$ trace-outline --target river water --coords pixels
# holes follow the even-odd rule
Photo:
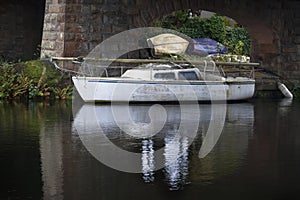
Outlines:
[[[222,131],[218,136],[217,129],[213,129],[214,144],[207,155],[200,159],[199,153],[207,137],[211,121],[223,111],[213,112],[212,105],[206,104],[199,105],[199,112],[193,107],[183,111],[179,105],[162,105],[156,108],[164,110],[160,113],[152,113],[152,119],[149,105],[83,105],[72,107],[72,102],[60,102],[0,103],[0,178],[0,199],[101,199],[105,200],[126,199],[269,199],[290,199],[298,195],[300,188],[300,102],[295,101],[262,99],[239,103],[231,103],[226,105],[225,123],[222,127]],[[109,145],[113,144],[126,152],[137,153],[139,160],[136,164],[128,159],[128,163],[135,164],[140,173],[133,173],[123,172],[112,168],[100,162],[87,146],[83,138],[87,135],[92,135],[100,128],[106,139],[97,142],[101,148],[110,149]],[[130,134],[143,134],[151,120],[159,124],[160,117],[165,118],[165,124],[159,128],[160,132],[150,137],[137,138]],[[106,152],[109,159],[122,163],[128,157],[123,157],[114,152]],[[176,134],[181,127],[183,115],[187,125],[183,129],[184,134],[177,137]],[[157,160],[156,155],[157,150],[161,150],[161,160]],[[198,133],[190,135],[195,125]],[[163,169],[155,170],[158,164],[164,165]],[[128,111],[130,118],[121,116]],[[201,113],[199,118],[195,117],[197,113]],[[113,115],[116,110],[118,116]],[[114,121],[117,117],[119,122]],[[126,134],[129,129],[130,135]]]

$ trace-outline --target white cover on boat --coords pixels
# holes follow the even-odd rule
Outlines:
[[[155,52],[156,55],[171,54],[183,54],[186,50],[188,46],[189,42],[186,40],[176,35],[172,34],[160,34],[147,40],[149,46],[154,48]]]

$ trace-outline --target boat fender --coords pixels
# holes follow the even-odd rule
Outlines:
[[[278,87],[282,94],[287,98],[293,98],[293,95],[286,86],[282,83],[278,82],[277,85],[278,83]]]

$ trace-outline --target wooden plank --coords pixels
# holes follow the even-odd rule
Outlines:
[[[245,70],[241,70],[237,69],[235,70],[225,69],[223,70],[225,73],[229,73],[242,72],[248,72],[253,71],[251,69]],[[262,71],[259,69],[255,69],[255,71]]]
[[[98,59],[92,58],[72,57],[53,57],[52,56],[51,61],[92,61],[107,62],[112,63],[112,62],[121,63],[167,63],[172,62],[178,64],[184,64],[188,63],[195,64],[205,64],[205,61],[189,60],[177,60],[157,59]],[[216,65],[224,67],[241,66],[248,66],[257,67],[261,64],[257,63],[251,63],[231,62],[215,62]],[[210,63],[212,61],[207,61],[207,63]]]

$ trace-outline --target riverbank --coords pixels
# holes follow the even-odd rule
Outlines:
[[[69,75],[61,72],[54,68],[53,65],[48,62],[39,60],[35,60],[31,61],[21,62],[16,63],[8,62],[0,62],[0,99],[67,99],[72,97],[72,90],[73,86]]]

